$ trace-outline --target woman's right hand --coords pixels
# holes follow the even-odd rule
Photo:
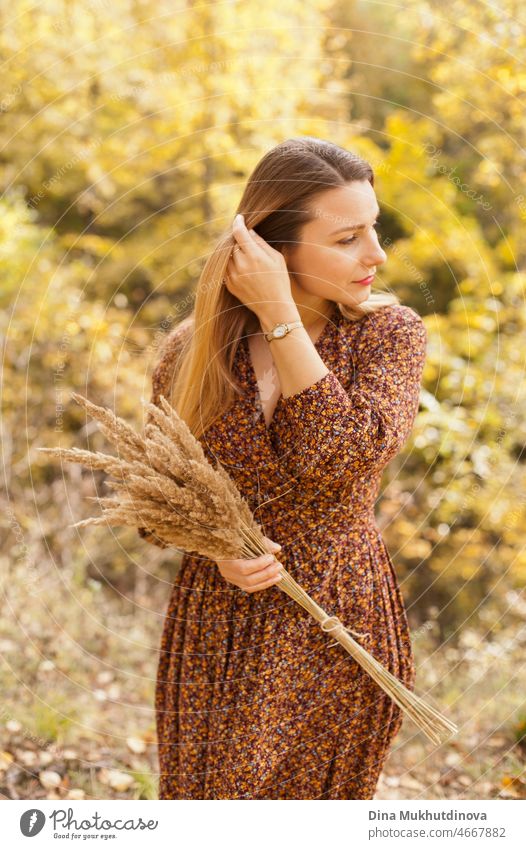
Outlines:
[[[283,569],[282,564],[278,562],[273,554],[264,554],[258,557],[249,559],[224,559],[216,562],[222,576],[229,582],[249,593],[260,591],[280,582]],[[282,546],[267,537],[263,537],[271,551],[276,552],[280,550]]]

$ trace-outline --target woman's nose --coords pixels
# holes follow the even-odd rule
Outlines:
[[[378,250],[377,257],[379,257],[375,259],[375,263],[378,265],[379,264],[383,264],[387,259],[387,255],[385,251],[378,244]]]
[[[366,266],[369,267],[382,264],[387,260],[387,254],[381,247],[376,236],[375,235],[374,241],[370,242],[367,249],[361,258],[361,262]]]
[[[387,256],[385,252],[382,248],[379,247],[375,250],[373,250],[363,255],[360,260],[360,265],[367,269],[369,269],[374,266],[378,266],[386,262]]]

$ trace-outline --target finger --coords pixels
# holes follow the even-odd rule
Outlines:
[[[257,558],[245,561],[245,562],[242,568],[243,575],[249,576],[261,571],[268,567],[270,565],[275,563],[276,561],[274,554],[266,554]]]
[[[276,551],[280,550],[282,546],[278,543],[272,540],[266,536],[264,536],[264,540],[268,547],[269,547],[271,551]]]
[[[260,241],[259,243],[254,237],[256,235],[253,230],[248,230],[241,214],[234,219],[232,230],[235,239],[243,254],[247,255],[250,251],[259,250],[265,245],[271,250],[267,243],[259,237]]]
[[[229,263],[232,263],[233,267],[237,270],[239,270],[238,265],[239,267],[239,260],[249,255],[240,245],[236,245],[233,249],[229,259]]]
[[[255,243],[247,228],[242,215],[238,214],[234,219],[232,226],[232,232],[237,244],[236,246],[242,251],[250,249],[250,247],[255,245]]]
[[[233,569],[238,569],[243,566],[246,562],[246,560],[242,558],[227,558],[215,561],[216,563],[224,568]]]
[[[262,248],[267,254],[272,255],[279,253],[276,249],[272,248],[267,241],[260,236],[254,229],[247,230],[252,236],[256,245]]]
[[[248,576],[244,577],[249,586],[255,586],[271,579],[283,571],[283,567],[276,561],[266,568]]]
[[[284,579],[279,575],[269,580],[264,582],[260,584],[250,588],[246,591],[251,593],[260,591],[280,583]]]

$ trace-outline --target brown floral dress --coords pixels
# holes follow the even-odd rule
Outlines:
[[[161,642],[156,691],[161,799],[372,799],[389,748],[402,723],[402,712],[336,641],[278,586],[250,594],[225,581],[214,562],[186,554],[172,588]],[[247,391],[200,439],[210,459],[219,460],[245,496],[265,534],[283,546],[277,558],[329,615],[338,615],[344,625],[367,635],[359,642],[408,687],[414,688],[415,667],[404,604],[390,556],[375,522],[374,510],[383,469],[408,440],[419,405],[420,382],[426,354],[427,329],[418,314],[406,305],[387,306],[356,321],[347,320],[336,305],[315,346],[330,371],[312,385],[287,398],[280,396],[268,429],[263,416],[258,385],[245,335],[237,347],[233,369]],[[153,400],[168,392],[181,339],[178,327],[170,335],[153,377]],[[143,528],[140,535],[163,548],[163,542]]]

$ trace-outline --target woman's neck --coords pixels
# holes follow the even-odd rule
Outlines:
[[[317,302],[316,305],[296,303],[297,308],[301,319],[307,331],[314,330],[320,326],[324,326],[326,322],[331,315],[334,307],[334,302],[325,300],[326,301]]]

